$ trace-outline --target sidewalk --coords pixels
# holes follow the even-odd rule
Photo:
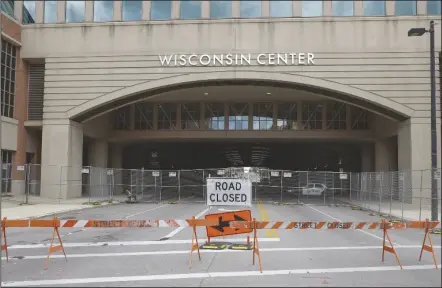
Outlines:
[[[389,218],[401,219],[409,221],[425,221],[426,218],[431,219],[431,206],[426,204],[427,203],[421,205],[403,204],[399,202],[393,201],[391,205],[387,202],[380,203],[375,201],[359,200],[350,200],[347,198],[345,199],[340,199],[340,201],[376,212],[380,213],[385,216]],[[438,220],[442,219],[441,218],[441,210],[439,206]]]
[[[119,202],[110,203],[106,202],[102,202],[101,205],[91,205],[85,204],[86,201],[79,202],[79,199],[72,199],[72,201],[65,201],[61,204],[55,203],[48,203],[43,200],[39,203],[35,201],[31,204],[21,204],[20,202],[9,199],[1,198],[1,218],[7,217],[8,220],[39,218],[60,213],[79,210],[96,207],[100,207],[104,206],[118,203]]]

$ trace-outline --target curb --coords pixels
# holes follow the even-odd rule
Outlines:
[[[104,207],[117,204],[120,204],[120,202],[114,202],[116,203],[111,203],[104,205],[92,205],[84,207],[79,208],[75,208],[63,210],[60,211],[43,214],[36,216],[27,217],[14,219],[12,220],[26,220],[39,219],[45,217],[67,212],[78,211],[86,209],[96,208],[100,207]]]

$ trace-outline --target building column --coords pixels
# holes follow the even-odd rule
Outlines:
[[[361,155],[361,172],[371,172],[375,171],[374,168],[374,148],[372,143],[364,143],[366,144],[362,144]]]
[[[24,4],[22,0],[15,0],[14,3],[14,16],[16,20],[20,23],[22,23],[23,19],[23,6]]]
[[[428,118],[428,123],[417,123],[410,119],[399,124],[398,131],[398,160],[399,170],[404,172],[405,181],[411,181],[411,183],[405,183],[406,186],[412,187],[413,202],[419,203],[419,197],[431,198],[431,126]]]
[[[44,198],[61,199],[65,199],[81,197],[82,189],[82,177],[81,173],[83,146],[83,132],[81,124],[66,119],[64,120],[44,120],[43,124],[42,141],[42,157],[41,180],[41,196]]]
[[[114,194],[118,195],[123,193],[124,184],[123,181],[123,147],[121,144],[117,143],[113,143],[110,148],[110,156],[111,166],[113,169],[114,181],[114,185],[115,189]]]
[[[56,22],[59,23],[65,23],[66,21],[66,1],[59,1],[61,0],[57,1],[56,10]]]
[[[375,172],[384,172],[393,171],[397,170],[393,168],[397,167],[394,162],[395,157],[394,156],[395,150],[393,144],[394,144],[391,140],[391,138],[381,138],[376,141],[375,146]]]
[[[88,147],[89,151],[88,150],[89,161],[88,161],[90,166],[100,168],[107,168],[108,166],[108,142],[105,140],[101,140],[97,139],[92,142]]]
[[[35,1],[35,10],[36,16],[35,23],[40,24],[40,23],[44,23],[44,10],[45,2],[43,1]]]

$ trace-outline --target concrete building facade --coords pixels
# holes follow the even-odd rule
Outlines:
[[[441,26],[440,1],[352,1],[284,1],[214,1],[132,1],[131,7],[123,1],[13,1],[12,15],[2,11],[2,40],[16,48],[15,103],[13,115],[2,114],[2,148],[13,166],[13,179],[24,178],[16,168],[28,161],[41,164],[41,196],[52,197],[58,193],[60,178],[73,182],[81,181],[81,167],[86,164],[99,167],[123,167],[122,146],[131,141],[194,139],[226,140],[239,137],[250,139],[336,139],[369,143],[372,148],[362,149],[361,171],[397,171],[431,169],[430,130],[430,60],[428,35],[421,37],[407,37],[408,29],[416,27],[428,27],[431,20],[436,21],[438,152],[440,156],[440,92]],[[320,127],[310,128],[310,118],[303,122],[301,105],[297,106],[297,124],[289,131],[280,131],[277,125],[269,129],[255,129],[251,120],[245,129],[230,129],[229,103],[243,102],[250,104],[244,117],[254,119],[253,102],[308,102],[313,100],[321,103]],[[185,102],[199,103],[198,124],[192,129],[179,125],[162,129],[158,116],[165,103],[178,103],[174,111],[176,124],[183,120]],[[210,129],[205,126],[205,102],[224,102],[223,129]],[[327,118],[333,104],[329,101],[345,104],[346,125],[334,129]],[[138,103],[151,104],[151,129],[136,129]],[[61,198],[79,197],[82,190],[74,185],[65,185]],[[128,129],[117,129],[115,119],[121,116],[121,111],[127,111]],[[359,117],[366,117],[369,125],[361,130],[355,124]],[[278,122],[277,116],[273,116],[273,124]],[[83,3],[77,8],[73,2]]]

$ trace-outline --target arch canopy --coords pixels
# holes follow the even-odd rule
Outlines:
[[[413,110],[406,106],[374,93],[346,85],[326,80],[315,78],[291,74],[259,71],[220,71],[209,73],[196,73],[174,76],[145,82],[118,90],[101,96],[75,107],[67,112],[68,118],[78,122],[83,122],[90,118],[133,102],[159,94],[175,90],[198,87],[213,86],[238,85],[246,85],[287,88],[313,93],[326,97],[331,98],[354,105],[394,120],[401,121],[411,118],[413,114]]]

